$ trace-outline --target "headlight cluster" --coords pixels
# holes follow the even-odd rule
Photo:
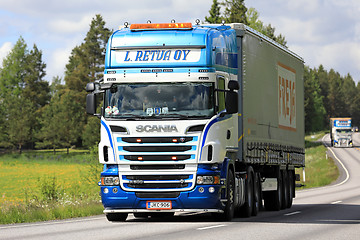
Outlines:
[[[101,185],[104,186],[118,186],[119,184],[119,177],[111,176],[107,176],[109,177],[101,177]]]
[[[197,184],[205,185],[214,184],[220,184],[220,176],[197,176]]]

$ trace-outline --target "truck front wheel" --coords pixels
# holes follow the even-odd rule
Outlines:
[[[227,190],[226,188],[227,194],[226,193],[227,197],[226,205],[224,211],[224,213],[220,214],[214,214],[214,217],[217,218],[219,217],[222,221],[230,221],[232,220],[234,216],[235,206],[235,179],[232,170],[229,170],[229,172],[227,178]]]

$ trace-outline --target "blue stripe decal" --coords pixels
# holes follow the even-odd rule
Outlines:
[[[101,122],[101,123],[104,127],[107,132],[110,143],[110,145],[112,149],[114,158],[114,162],[116,162],[115,158],[115,154],[114,150],[113,143],[110,130],[106,124],[102,119]]]
[[[204,146],[207,135],[210,128],[213,124],[219,121],[219,118],[218,117],[214,119],[206,126],[204,133],[201,145],[200,149],[201,148],[199,157],[199,161],[200,163],[201,159],[203,147]]]
[[[211,121],[209,123],[206,127],[204,133],[201,145],[200,149],[201,148],[199,159],[200,162],[201,160],[201,158],[203,147],[205,143],[206,138],[209,130],[212,125],[216,123],[227,119],[231,117],[232,115],[230,114],[220,119],[221,118],[217,117]]]

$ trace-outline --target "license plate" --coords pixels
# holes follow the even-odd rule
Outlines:
[[[168,210],[172,208],[172,202],[170,201],[147,201],[146,204],[146,209],[153,210]]]

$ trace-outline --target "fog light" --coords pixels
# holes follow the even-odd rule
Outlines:
[[[215,192],[215,188],[213,187],[209,187],[208,191],[210,192],[208,193],[214,193]]]
[[[118,190],[115,186],[112,191],[114,192],[112,193],[117,193],[118,191]]]
[[[108,188],[104,188],[103,191],[106,195],[109,191],[109,189]]]
[[[203,193],[204,192],[204,188],[202,187],[200,187],[199,190],[200,193]]]

